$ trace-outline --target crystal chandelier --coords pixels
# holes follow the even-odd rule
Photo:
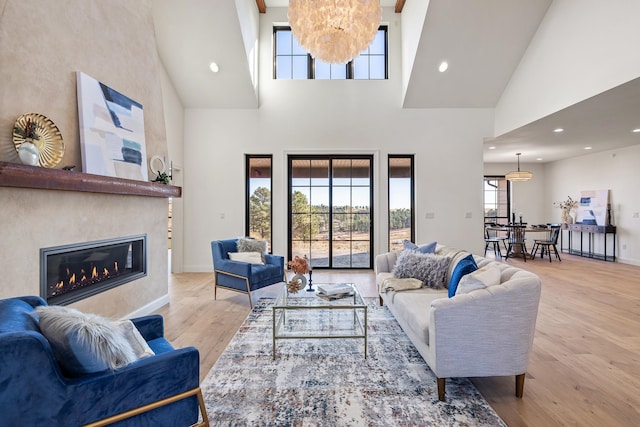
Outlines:
[[[347,63],[368,47],[373,40],[379,27],[382,11],[378,0],[289,0],[288,19],[293,33],[303,47],[315,58],[326,63],[337,64]]]

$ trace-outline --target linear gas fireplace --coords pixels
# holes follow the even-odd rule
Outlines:
[[[49,304],[66,305],[140,278],[147,275],[147,257],[146,234],[142,235],[124,237],[45,248],[40,248],[40,273],[41,295]]]

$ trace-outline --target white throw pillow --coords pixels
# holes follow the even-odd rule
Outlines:
[[[156,355],[142,336],[131,320],[123,320],[121,321],[115,322],[120,329],[131,346],[139,359]]]
[[[243,262],[254,264],[264,265],[260,252],[229,252],[229,258],[234,261],[238,261]]]
[[[469,293],[476,290],[499,284],[501,279],[501,271],[497,266],[488,265],[473,272],[465,275],[461,278],[456,291],[456,295]]]

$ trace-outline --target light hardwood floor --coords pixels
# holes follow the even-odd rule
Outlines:
[[[510,427],[525,426],[640,426],[640,267],[593,260],[562,254],[562,262],[536,259],[525,263],[519,259],[508,259],[508,263],[530,270],[541,277],[543,285],[533,350],[526,379],[523,400],[514,396],[514,377],[478,378],[471,380],[491,405]],[[166,336],[177,347],[193,345],[201,351],[201,379],[206,375],[250,311],[247,295],[221,290],[215,302],[213,298],[213,273],[185,273],[170,276],[170,304],[157,311],[165,317]],[[342,271],[326,272],[315,270],[312,278],[318,282],[347,281],[356,282],[364,296],[375,296],[375,279],[372,271]],[[273,296],[275,289],[271,287],[259,292],[263,296]]]

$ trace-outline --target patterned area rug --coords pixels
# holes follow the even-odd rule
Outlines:
[[[272,299],[260,299],[203,382],[202,387],[209,416],[212,426],[493,426],[506,426],[468,379],[447,379],[447,402],[438,402],[436,380],[434,375],[386,307],[380,307],[375,299],[368,299],[369,334],[368,357],[364,360],[363,339],[297,340],[280,340],[277,344],[276,361],[272,359]]]

